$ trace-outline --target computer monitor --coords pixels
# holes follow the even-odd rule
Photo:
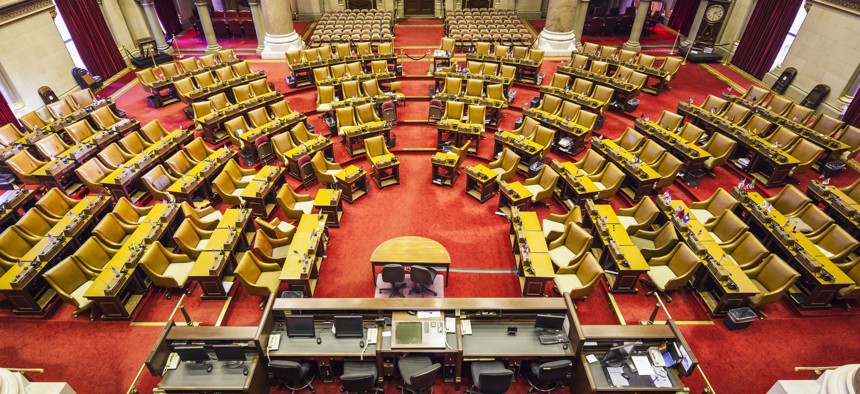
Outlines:
[[[245,352],[247,348],[246,346],[238,345],[226,344],[228,345],[213,345],[212,347],[214,351],[216,357],[218,361],[225,361],[229,362],[234,361],[240,361],[244,362],[246,359],[246,354]]]
[[[535,329],[544,330],[554,330],[559,331],[564,328],[565,316],[539,314],[536,318],[535,325]]]
[[[338,338],[363,338],[364,336],[362,316],[335,316],[334,319],[335,336]]]
[[[204,363],[210,360],[210,357],[203,346],[178,346],[173,348],[174,350],[182,361],[189,362],[200,363]]]
[[[286,315],[286,329],[288,337],[314,337],[315,333],[314,320],[312,315]]]
[[[610,348],[610,350],[604,355],[603,360],[603,364],[611,366],[620,366],[623,362],[627,360],[629,356],[633,351],[635,344],[628,344]]]
[[[421,345],[423,342],[423,326],[422,322],[397,322],[394,339],[394,345],[398,345],[402,346],[409,345]]]

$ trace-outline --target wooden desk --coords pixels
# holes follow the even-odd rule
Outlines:
[[[155,204],[147,215],[114,256],[108,262],[103,270],[95,279],[90,287],[84,292],[83,296],[91,300],[101,313],[101,320],[130,320],[135,310],[143,298],[151,282],[142,269],[139,269],[139,260],[144,255],[147,248],[155,241],[171,237],[176,225],[181,217],[179,205],[175,204]]]
[[[454,153],[436,152],[431,158],[431,180],[433,184],[444,186],[453,187],[459,172],[456,165],[459,157]]]
[[[387,72],[385,73],[364,73],[356,75],[348,75],[337,78],[334,77],[322,80],[315,80],[315,84],[318,86],[334,86],[339,89],[343,82],[356,81],[360,83],[369,80],[377,79],[380,82],[386,82],[393,81],[397,78],[394,72]]]
[[[289,290],[303,292],[305,297],[312,297],[324,257],[328,241],[328,235],[325,223],[327,219],[325,214],[304,214],[301,218],[289,248],[287,258],[282,267],[280,278],[281,282],[285,284]]]
[[[530,296],[545,296],[546,284],[554,278],[555,271],[549,253],[548,245],[541,229],[540,222],[535,212],[521,212],[517,207],[511,207],[511,225],[508,231],[523,297]]]
[[[372,178],[379,189],[389,186],[400,184],[399,171],[399,167],[400,163],[394,154],[389,153],[384,155],[370,158],[373,171]]]
[[[250,220],[250,212],[246,209],[227,209],[204,247],[205,251],[200,254],[189,273],[189,279],[197,280],[203,290],[202,299],[227,299],[230,289],[224,287],[224,277],[233,273],[237,263],[237,257],[240,252],[248,252],[250,240],[253,236],[253,226]],[[229,281],[232,287],[233,282]]]
[[[622,184],[621,192],[634,201],[638,201],[652,192],[654,186],[661,177],[657,172],[645,163],[634,164],[633,160],[634,156],[629,152],[621,148],[612,141],[605,139],[592,139],[592,148],[600,153],[606,158],[617,165],[626,175]]]
[[[295,112],[286,117],[275,118],[267,123],[234,137],[237,138],[248,147],[254,147],[258,138],[265,136],[270,139],[274,136],[289,130],[299,123],[306,121],[306,114]],[[259,160],[256,149],[242,149],[242,156],[246,161],[255,163]]]
[[[307,156],[311,157],[318,152],[322,152],[327,161],[334,161],[333,144],[331,140],[325,137],[318,135],[312,139],[283,153],[288,163],[285,163],[289,175],[295,179],[303,181],[301,168],[297,163],[302,157]]]
[[[193,204],[194,195],[201,194],[206,199],[211,199],[212,193],[210,186],[211,182],[229,160],[235,156],[236,152],[225,147],[221,147],[195,165],[172,184],[168,187],[167,192],[174,196],[178,201]]]
[[[521,139],[520,136],[507,131],[499,131],[494,134],[494,145],[493,158],[506,147],[517,153],[520,157],[520,161],[518,164],[518,170],[530,176],[537,175],[531,171],[531,166],[542,158],[541,155],[545,147],[529,139]]]
[[[553,95],[576,104],[580,106],[584,110],[595,113],[600,117],[602,117],[606,102],[601,102],[587,95],[578,93],[572,90],[556,87],[549,85],[542,85],[540,88],[540,97],[541,99],[547,94]]]
[[[613,89],[616,96],[624,100],[627,100],[638,95],[641,90],[644,86],[637,86],[632,84],[612,77],[607,75],[597,74],[584,69],[574,68],[568,65],[559,65],[556,72],[563,74],[568,75],[574,78],[582,78],[590,81],[596,84],[606,86]],[[636,70],[634,73],[638,73]]]
[[[469,143],[468,152],[477,154],[484,129],[484,125],[480,124],[468,123],[453,119],[445,119],[437,122],[437,148],[441,149],[445,143],[449,143],[454,146],[459,147],[463,146],[468,141]]]
[[[447,287],[450,275],[451,258],[446,249],[438,242],[424,237],[404,236],[385,241],[376,248],[372,254],[370,259],[372,271],[372,280],[375,286],[376,280],[376,269],[387,264],[416,265],[441,269],[445,269],[445,286]]]
[[[860,238],[860,204],[835,187],[823,184],[817,180],[812,180],[807,188],[806,193],[816,204],[822,204],[827,214],[835,219],[846,231],[850,232],[853,237]]]
[[[494,196],[498,187],[497,174],[492,170],[480,164],[476,166],[467,166],[465,170],[467,177],[465,193],[483,203]]]
[[[100,99],[90,105],[80,108],[69,114],[66,114],[45,126],[42,130],[49,133],[60,132],[70,125],[75,123],[81,120],[88,119],[92,125],[94,123],[91,118],[91,115],[95,110],[106,107],[110,107],[112,112],[116,114],[116,103],[109,99]],[[25,139],[29,140],[30,144],[37,142],[28,136],[30,135],[25,135]],[[42,139],[37,136],[41,133],[32,133],[31,135],[37,139]]]
[[[366,172],[363,169],[350,164],[349,166],[336,174],[335,176],[339,190],[342,190],[343,194],[343,199],[347,202],[352,203],[362,196],[366,195],[369,190],[367,182]]]
[[[109,199],[105,196],[96,196],[86,198],[80,201],[62,218],[26,253],[20,258],[21,264],[12,265],[0,278],[0,294],[4,294],[11,305],[15,314],[44,314],[52,304],[56,291],[48,285],[42,276],[43,272],[55,264],[58,260],[66,255],[69,248],[76,248],[79,244],[79,239],[94,226],[99,218],[109,205]]]
[[[339,190],[335,190],[324,188],[318,191],[314,200],[314,208],[320,213],[325,215],[327,219],[325,226],[337,228],[343,215],[343,206],[341,198],[343,193]]]
[[[214,144],[218,144],[229,137],[226,130],[222,130],[223,124],[232,119],[243,116],[249,112],[255,109],[267,106],[275,102],[283,100],[283,94],[279,92],[273,91],[244,102],[231,105],[223,109],[195,119],[195,124],[200,126],[202,130],[202,136],[205,141]]]
[[[510,217],[512,214],[512,208],[516,207],[521,210],[532,210],[531,201],[532,193],[519,182],[508,183],[503,181],[499,182],[500,197],[498,205],[499,211]]]
[[[673,130],[668,130],[660,126],[658,123],[637,118],[634,123],[634,129],[648,136],[652,140],[658,143],[670,151],[670,153],[684,162],[684,169],[685,173],[696,173],[698,178],[702,176],[702,170],[705,161],[713,155],[695,144],[696,141],[688,141],[680,136]]]
[[[240,197],[244,199],[249,203],[252,214],[257,217],[268,218],[277,206],[275,191],[279,189],[285,182],[283,175],[285,171],[282,167],[266,165],[257,173],[240,194]]]
[[[626,67],[640,73],[647,75],[648,78],[642,88],[642,90],[648,93],[658,95],[664,91],[669,89],[668,82],[669,72],[661,68],[652,67],[648,67],[635,63],[627,62],[623,61],[616,57],[614,58],[597,56],[592,54],[583,54],[593,60],[603,61],[606,62],[610,70],[615,70],[622,66]],[[651,78],[656,79],[657,83],[649,84]]]
[[[621,293],[633,293],[637,292],[636,286],[640,275],[649,271],[650,267],[618,218],[610,204],[593,205],[590,201],[585,204],[584,226],[592,228],[595,242],[599,240],[602,246],[602,252],[600,256],[600,262],[604,269],[616,271],[617,274],[606,273],[607,280],[610,286],[610,291]]]
[[[553,196],[568,207],[569,209],[575,206],[582,206],[587,199],[592,199],[599,193],[599,189],[583,170],[579,169],[571,162],[559,162],[553,159],[549,164],[561,177],[554,190]]]
[[[553,141],[553,148],[572,156],[586,149],[587,142],[591,135],[592,130],[581,127],[576,121],[569,118],[563,118],[557,115],[548,113],[539,109],[533,108],[527,108],[523,110],[523,115],[536,120],[543,125],[549,128],[556,130]],[[562,146],[562,139],[566,139],[570,142],[567,146]]]
[[[5,229],[9,226],[16,223],[25,213],[35,205],[35,191],[26,189],[6,190],[0,196],[0,227]]]
[[[344,130],[344,137],[348,154],[352,157],[365,153],[364,142],[366,139],[382,135],[387,144],[390,139],[390,133],[391,127],[389,123],[385,121],[374,121],[357,126],[349,127]]]

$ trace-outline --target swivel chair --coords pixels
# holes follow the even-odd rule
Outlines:
[[[413,289],[410,290],[409,294],[419,293],[423,297],[425,293],[429,293],[435,296],[439,295],[436,292],[429,288],[434,284],[437,274],[436,270],[433,267],[411,266],[410,278],[413,283]]]
[[[309,389],[312,393],[316,393],[313,383],[314,377],[310,374],[311,366],[309,362],[298,362],[286,360],[272,360],[267,363],[275,381],[279,383],[278,385],[289,389],[291,394],[295,394],[298,390]]]
[[[360,362],[348,361],[344,363],[343,369],[344,371],[340,378],[342,385],[341,392],[350,393],[363,394],[381,392],[385,392],[381,387],[376,387],[376,383],[378,372],[374,362]]]
[[[378,293],[388,292],[390,293],[389,297],[405,297],[400,290],[406,287],[405,278],[405,270],[403,266],[399,264],[386,264],[381,271],[381,278],[383,282],[391,284],[391,288],[380,288]]]
[[[430,357],[426,356],[407,356],[398,360],[397,366],[400,374],[404,381],[402,385],[396,386],[402,391],[407,391],[413,394],[424,394],[430,392],[441,365],[437,363],[432,363]]]
[[[473,384],[471,389],[466,391],[467,394],[499,394],[506,393],[511,385],[513,377],[513,371],[507,369],[501,361],[481,361],[479,362],[473,362],[470,367],[471,376]]]
[[[563,388],[566,380],[573,369],[573,362],[569,360],[558,360],[543,363],[537,362],[532,362],[528,371],[527,379],[530,386],[528,393],[531,393],[535,391],[550,392],[557,388]]]

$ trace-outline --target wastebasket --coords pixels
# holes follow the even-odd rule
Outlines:
[[[638,107],[640,100],[635,98],[631,98],[625,102],[624,109],[625,112],[635,112]]]
[[[846,164],[840,161],[829,161],[823,166],[821,168],[820,172],[823,177],[828,178],[834,177],[840,173],[845,170]]]
[[[724,320],[725,326],[730,330],[739,330],[747,327],[755,320],[757,316],[751,308],[747,307],[741,307],[741,308],[730,309]]]

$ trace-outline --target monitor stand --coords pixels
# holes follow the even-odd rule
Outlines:
[[[201,370],[205,369],[207,373],[211,372],[213,368],[212,364],[207,361],[190,361],[192,362],[187,362],[186,364],[189,369],[194,369]]]

